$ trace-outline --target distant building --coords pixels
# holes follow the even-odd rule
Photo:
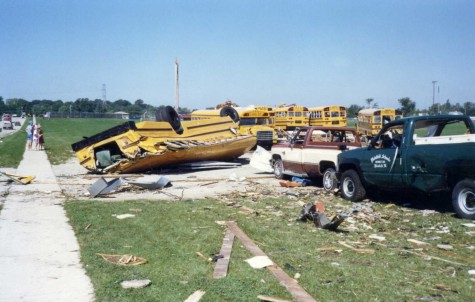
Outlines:
[[[117,118],[128,119],[129,119],[129,113],[121,111],[117,111],[119,112],[115,112],[113,113],[117,115]]]

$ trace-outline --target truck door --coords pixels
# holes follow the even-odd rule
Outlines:
[[[307,133],[307,129],[298,129],[295,133],[291,141],[291,150],[286,151],[286,159],[284,165],[285,170],[292,172],[296,174],[303,174],[302,159],[303,147]]]
[[[370,184],[376,184],[379,186],[395,187],[404,186],[404,181],[403,177],[404,169],[403,155],[404,150],[403,146],[404,130],[404,123],[397,123],[390,126],[386,126],[371,142],[365,154],[361,159],[360,165],[363,171],[365,171],[365,181]]]

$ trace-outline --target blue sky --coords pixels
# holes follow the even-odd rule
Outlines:
[[[410,96],[420,110],[432,105],[432,81],[437,79],[440,92],[435,95],[436,101],[456,103],[475,102],[475,0],[348,1],[266,0],[137,1],[15,0],[0,0],[0,95],[4,98],[44,99],[72,101],[82,97],[91,99],[102,98],[102,85],[106,84],[108,100],[126,99],[133,102],[139,98],[154,106],[175,104],[175,58],[180,60],[180,106],[197,109],[216,105],[229,99],[241,105],[274,105],[295,103],[307,106],[366,104],[366,98],[374,98],[380,107],[399,107],[398,99]]]

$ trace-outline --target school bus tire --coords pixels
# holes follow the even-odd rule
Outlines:
[[[168,122],[173,129],[177,134],[182,134],[183,130],[180,117],[173,107],[169,106],[165,106],[167,107],[162,108],[157,112],[156,117],[156,121],[163,121]]]

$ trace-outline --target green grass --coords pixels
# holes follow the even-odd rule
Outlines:
[[[256,301],[257,295],[264,294],[292,300],[288,292],[265,270],[254,270],[242,260],[252,257],[235,238],[228,277],[218,280],[211,279],[214,265],[196,257],[196,251],[208,256],[219,251],[222,243],[224,228],[215,224],[215,220],[237,220],[241,228],[282,268],[291,276],[298,272],[302,275],[299,282],[317,301],[411,301],[429,299],[440,301],[470,301],[473,297],[475,282],[471,280],[467,270],[475,268],[475,257],[468,247],[474,243],[473,236],[465,233],[470,230],[460,225],[465,221],[453,217],[452,213],[441,213],[423,216],[420,211],[389,204],[374,203],[375,215],[381,219],[371,223],[355,216],[357,230],[348,231],[350,224],[346,222],[340,226],[341,233],[317,229],[310,223],[296,223],[300,208],[294,199],[280,198],[266,198],[255,203],[239,199],[233,200],[258,211],[259,215],[245,215],[238,213],[239,208],[231,208],[216,200],[198,200],[191,202],[148,201],[106,202],[68,202],[66,209],[81,246],[82,261],[93,281],[98,301],[183,301],[198,288],[207,291],[201,301]],[[120,267],[105,262],[95,253],[132,254],[148,259],[149,263],[133,267]],[[152,286],[139,290],[125,290],[120,287],[121,280],[152,279]],[[339,198],[326,203],[328,213],[334,213],[338,209],[349,210],[352,204]],[[134,218],[119,220],[111,215],[127,213],[136,208],[142,209]],[[374,250],[374,254],[360,254],[343,246],[340,241],[358,248]],[[421,253],[465,265],[426,259],[414,253]],[[435,246],[440,243],[449,243],[454,247],[454,251],[444,251]],[[406,239],[415,239],[427,242],[427,246],[415,246]],[[382,242],[368,237],[371,233],[387,238]],[[315,201],[316,196],[308,196],[304,201]],[[437,233],[446,229],[449,233]],[[324,252],[318,248],[330,248]]]
[[[27,134],[24,130],[27,124],[27,120],[20,129],[14,133],[1,139],[0,140],[0,167],[5,168],[17,168],[19,164],[23,157],[23,154],[25,150],[27,138]]]
[[[45,143],[45,150],[51,163],[54,164],[58,164],[63,163],[75,155],[71,148],[71,144],[82,140],[84,136],[90,136],[125,122],[124,120],[114,119],[45,119],[45,120],[38,118],[37,123],[41,124],[44,131]]]

